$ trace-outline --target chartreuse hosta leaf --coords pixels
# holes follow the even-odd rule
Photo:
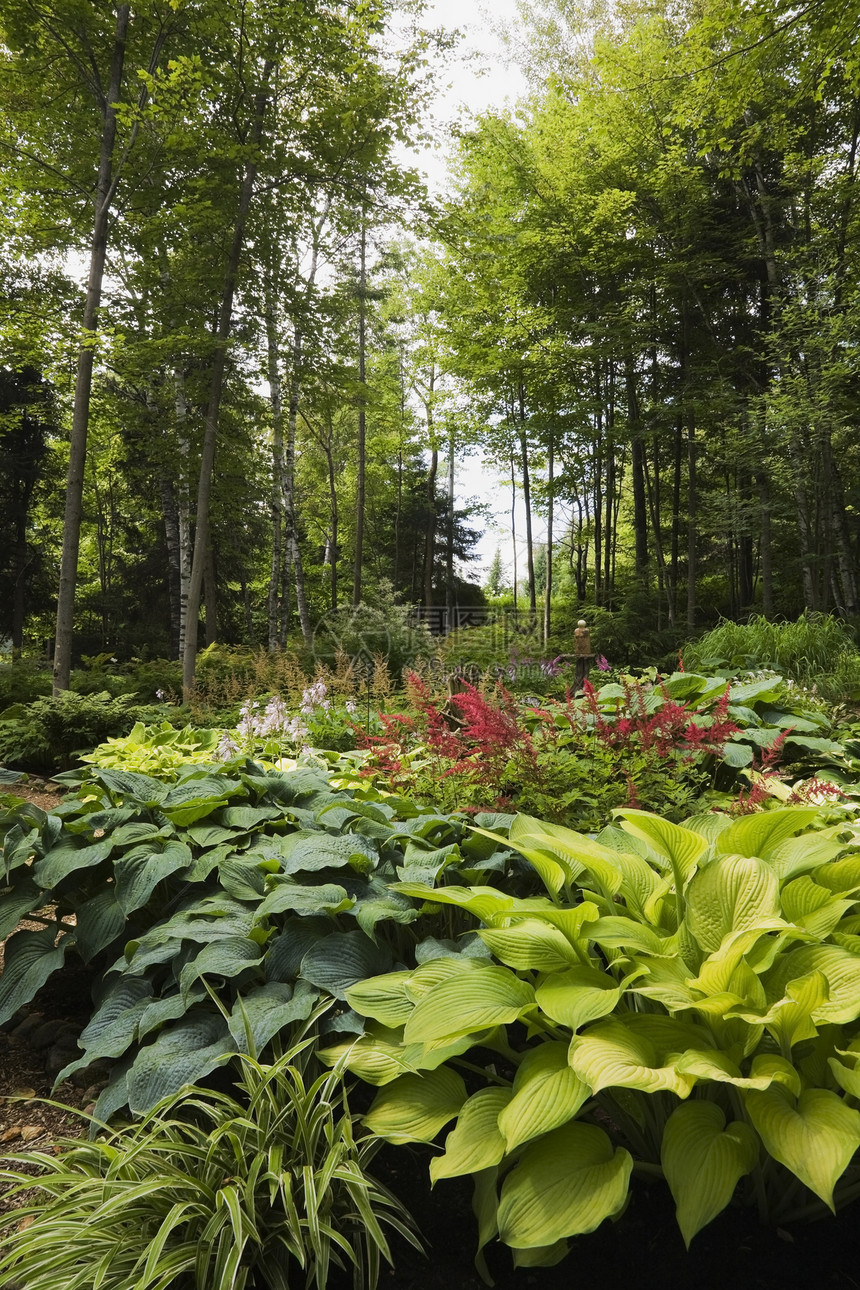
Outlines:
[[[444,1154],[433,1159],[430,1165],[430,1174],[433,1184],[440,1178],[459,1176],[480,1171],[499,1164],[506,1153],[506,1143],[499,1127],[499,1117],[512,1099],[511,1089],[492,1087],[480,1090],[468,1099],[462,1106],[455,1126],[446,1139]]]
[[[860,1016],[860,956],[838,945],[820,944],[799,946],[783,956],[767,976],[765,982],[769,1000],[775,1003],[787,996],[789,983],[815,973],[821,973],[826,980],[828,995],[814,1009],[810,1017],[816,1025],[827,1023],[842,1024],[853,1021]]]
[[[590,1090],[575,1074],[568,1063],[568,1044],[549,1040],[526,1053],[515,1074],[512,1096],[499,1114],[498,1125],[509,1153],[519,1146],[572,1120],[590,1095]]]
[[[450,904],[466,910],[482,921],[487,922],[493,914],[510,909],[514,904],[514,898],[506,895],[496,888],[479,886],[468,888],[453,886],[437,888],[423,884],[405,882],[392,885],[393,889],[406,895],[438,904]]]
[[[783,884],[781,899],[783,914],[789,921],[811,932],[818,938],[824,939],[831,933],[845,912],[855,904],[854,900],[835,897],[830,890],[816,882],[808,874]]]
[[[626,988],[626,982],[619,983],[614,977],[592,966],[579,965],[550,975],[536,988],[535,997],[537,1004],[550,1018],[575,1032],[585,1025],[607,1015],[615,1009]],[[638,969],[636,975],[642,974],[643,969]]]
[[[428,1142],[433,1140],[441,1128],[457,1115],[466,1100],[466,1089],[461,1077],[447,1066],[433,1071],[404,1075],[380,1090],[362,1121],[371,1132],[393,1143]]]
[[[534,1004],[534,989],[507,969],[494,965],[480,965],[478,969],[456,975],[438,985],[419,1000],[405,1026],[404,1038],[407,1043],[436,1043],[470,1032],[513,1022],[528,1008]]]
[[[527,918],[503,928],[481,930],[478,934],[495,956],[503,963],[518,970],[535,970],[541,972],[556,972],[581,961],[580,956],[566,936],[552,925],[533,918]]]
[[[797,806],[759,812],[741,817],[728,828],[720,833],[716,840],[717,851],[723,854],[735,854],[768,860],[778,847],[788,839],[810,825],[818,813],[818,808]]]
[[[661,1162],[666,1179],[676,1204],[676,1217],[687,1247],[695,1234],[725,1208],[731,1198],[740,1177],[752,1171],[759,1156],[759,1140],[751,1127],[743,1121],[734,1121],[726,1126],[724,1114],[714,1102],[695,1101],[683,1103],[673,1111],[664,1129],[661,1151]]]
[[[631,1015],[599,1022],[584,1034],[573,1036],[569,1051],[569,1062],[576,1075],[596,1093],[605,1088],[622,1087],[653,1093],[664,1090],[672,1092],[681,1098],[687,1098],[697,1078],[678,1069],[679,1057],[691,1046],[708,1047],[707,1032],[679,1020],[644,1014]]]
[[[778,881],[772,869],[762,860],[732,854],[723,856],[698,871],[687,889],[687,925],[701,948],[708,952],[718,950],[727,936],[737,931],[756,930],[763,932],[784,926],[784,920],[780,918]],[[729,829],[721,837],[727,836]]]
[[[677,887],[682,890],[690,880],[708,850],[708,841],[698,833],[668,821],[659,816],[641,810],[625,809],[615,813],[621,820],[624,830],[644,840],[660,862],[667,868],[671,868]]]
[[[747,1111],[768,1152],[793,1173],[834,1211],[833,1188],[860,1145],[860,1113],[848,1107],[842,1098],[828,1089],[812,1088],[803,1090],[796,1100],[786,1088],[776,1083],[766,1090],[743,1092]]]
[[[860,854],[853,854],[841,860],[822,866],[814,871],[813,876],[816,882],[830,891],[833,895],[842,896],[860,893]]]
[[[502,1240],[517,1250],[551,1246],[567,1237],[592,1231],[606,1219],[618,1214],[625,1204],[633,1160],[625,1149],[615,1149],[605,1132],[596,1126],[574,1123],[554,1130],[525,1148],[518,1163],[504,1179],[498,1213],[499,1234]]]

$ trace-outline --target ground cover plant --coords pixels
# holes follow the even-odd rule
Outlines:
[[[821,827],[815,807],[788,807],[735,819],[711,813],[680,825],[630,809],[595,839],[518,815],[507,840],[536,868],[546,895],[522,900],[496,887],[400,883],[402,894],[471,912],[488,957],[451,956],[357,984],[346,993],[352,1007],[372,1020],[362,1038],[334,1045],[323,1056],[346,1064],[380,1089],[365,1124],[392,1142],[431,1141],[453,1120],[444,1150],[431,1164],[432,1179],[473,1174],[479,1233],[477,1265],[486,1271],[481,1250],[496,1235],[513,1249],[516,1266],[553,1265],[566,1254],[570,1237],[590,1231],[624,1209],[632,1173],[666,1178],[686,1244],[729,1203],[741,1179],[749,1179],[744,1194],[765,1219],[782,1221],[843,1203],[860,1192],[860,1173],[850,1164],[860,1141],[860,1071],[860,848],[855,830]]]
[[[341,1073],[319,1070],[311,1048],[325,1003],[292,1035],[284,1053],[267,1064],[247,1054],[234,1060],[234,1090],[188,1087],[165,1098],[135,1123],[112,1131],[100,1124],[95,1138],[61,1143],[54,1153],[21,1152],[0,1168],[0,1180],[30,1198],[0,1218],[0,1286],[25,1285],[31,1290],[101,1286],[105,1290],[143,1290],[180,1285],[205,1290],[226,1286],[281,1290],[300,1282],[324,1290],[333,1268],[353,1268],[353,1284],[361,1290],[375,1290],[382,1261],[392,1262],[385,1226],[417,1244],[412,1221],[396,1198],[370,1174],[369,1165],[383,1140],[355,1130]]]

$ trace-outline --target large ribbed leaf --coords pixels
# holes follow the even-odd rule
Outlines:
[[[834,1211],[833,1188],[860,1145],[860,1113],[848,1107],[841,1097],[827,1089],[813,1088],[803,1090],[796,1101],[782,1085],[774,1084],[768,1090],[744,1092],[748,1113],[768,1152],[793,1173]]]
[[[338,999],[345,999],[348,988],[357,982],[385,971],[391,966],[391,952],[387,946],[378,946],[362,931],[354,930],[349,932],[335,932],[310,946],[302,959],[301,974],[304,979],[325,990]]]
[[[661,1150],[661,1162],[666,1179],[676,1204],[676,1217],[687,1247],[695,1234],[725,1208],[731,1198],[740,1177],[755,1168],[759,1151],[759,1141],[751,1127],[743,1121],[734,1121],[726,1127],[724,1114],[714,1102],[684,1102],[673,1111],[664,1129]]]
[[[822,973],[827,983],[828,998],[816,1006],[811,1018],[816,1024],[829,1023],[841,1024],[855,1020],[860,1014],[860,956],[839,945],[824,944],[801,946],[780,958],[765,980],[769,1000],[776,1002],[786,996],[789,983],[817,972]]]
[[[375,1134],[394,1143],[431,1142],[442,1127],[457,1115],[466,1099],[466,1090],[461,1076],[446,1067],[420,1074],[407,1074],[382,1088],[375,1098],[368,1113],[363,1118],[363,1123]]]
[[[33,868],[33,878],[46,890],[52,889],[61,881],[74,873],[97,866],[109,856],[113,848],[113,843],[109,837],[81,847],[75,846],[67,836],[62,842],[48,851],[42,859],[37,861]]]
[[[386,973],[356,982],[346,992],[346,998],[352,1008],[361,1015],[373,1018],[387,1027],[396,1027],[404,1025],[412,1011],[414,1004],[407,996],[404,986],[412,974],[408,971]]]
[[[6,1021],[31,1000],[52,973],[62,966],[67,948],[72,939],[64,934],[55,946],[57,933],[54,928],[49,927],[36,931],[23,930],[12,935],[6,943],[3,972],[0,978],[0,1024]]]
[[[781,926],[778,881],[772,869],[761,860],[737,855],[725,855],[699,871],[689,885],[687,892],[687,925],[701,947],[708,952],[718,950],[729,933],[760,928],[762,932]],[[729,829],[720,838],[727,836]]]
[[[506,895],[496,888],[478,886],[467,888],[452,886],[437,889],[427,885],[408,882],[395,884],[393,889],[408,896],[436,903],[453,905],[466,910],[482,921],[487,922],[492,915],[500,911],[511,909],[515,902],[513,897]]]
[[[506,1152],[505,1140],[499,1129],[499,1117],[511,1100],[511,1090],[493,1087],[480,1090],[466,1101],[460,1111],[456,1124],[447,1137],[444,1154],[433,1159],[430,1165],[430,1175],[433,1183],[442,1178],[472,1173],[497,1165],[503,1158]]]
[[[536,1001],[543,1011],[553,1020],[568,1027],[575,1032],[583,1026],[604,1016],[613,1011],[625,990],[625,986],[619,983],[610,975],[595,968],[580,965],[548,976],[535,992]]]
[[[683,888],[690,880],[708,849],[708,842],[701,835],[648,812],[640,810],[626,809],[617,812],[624,830],[645,841],[658,859],[666,866],[671,868],[678,885]]]
[[[155,1042],[142,1048],[134,1060],[127,1076],[128,1104],[133,1114],[142,1115],[163,1098],[176,1092],[185,1085],[197,1083],[219,1065],[223,1064],[235,1050],[235,1044],[223,1019],[219,1016],[198,1013],[187,1017],[173,1026],[160,1032]]]
[[[320,996],[319,992],[305,982],[298,982],[294,989],[286,983],[269,982],[241,996],[235,1003],[228,1024],[237,1051],[259,1055],[274,1036],[297,1021],[307,1019]]]
[[[356,834],[333,835],[320,833],[314,836],[302,838],[291,851],[283,867],[287,873],[310,872],[328,868],[348,867],[360,872],[369,872],[379,864],[378,848],[371,840]]]
[[[404,1036],[407,1042],[431,1043],[469,1032],[513,1022],[534,1002],[534,992],[531,986],[504,968],[490,965],[481,967],[443,982],[418,1002],[405,1027]]]
[[[23,876],[7,894],[3,895],[0,907],[0,940],[5,940],[17,927],[22,918],[27,914],[40,908],[45,902],[46,898],[42,889],[34,883],[29,876]]]
[[[811,824],[818,812],[817,808],[796,806],[754,813],[740,817],[716,839],[717,851],[723,854],[735,854],[766,859],[786,840]]]
[[[330,883],[315,885],[306,885],[285,877],[276,881],[256,912],[258,918],[289,911],[311,916],[324,913],[333,915],[352,908],[354,902],[342,886]]]
[[[598,1023],[583,1035],[574,1036],[569,1049],[569,1062],[575,1073],[595,1094],[603,1088],[624,1087],[651,1093],[666,1090],[686,1099],[695,1083],[695,1077],[679,1072],[676,1060],[663,1064],[664,1044],[654,1043],[660,1032],[655,1025],[651,1036],[642,1027],[637,1033],[622,1019],[611,1019]],[[686,1046],[684,1039],[685,1026],[677,1022],[677,1051],[679,1055]],[[643,1018],[656,1024],[661,1018]]]
[[[580,958],[568,939],[561,931],[549,924],[535,919],[524,919],[504,928],[481,930],[478,934],[495,956],[503,963],[518,970],[534,970],[542,972],[555,972],[574,963],[580,963]]]
[[[179,840],[170,840],[161,848],[154,847],[151,843],[143,843],[115,859],[114,866],[117,900],[126,914],[144,906],[158,883],[169,876],[190,866],[192,859],[190,848]]]
[[[506,1177],[502,1187],[498,1215],[500,1238],[514,1248],[549,1247],[563,1238],[592,1231],[605,1219],[619,1213],[625,1203],[633,1160],[625,1149],[614,1150],[608,1135],[595,1126],[573,1123],[555,1130],[526,1148],[520,1161]]]
[[[205,976],[213,976],[228,979],[234,977],[259,960],[261,953],[261,946],[256,942],[244,937],[227,937],[205,945],[193,959],[182,967],[180,975],[180,989],[185,996],[193,983]]]
[[[88,963],[98,953],[123,935],[126,927],[126,915],[118,900],[115,886],[108,886],[78,907],[76,918],[77,922],[75,933],[76,946],[82,958]]]
[[[785,917],[795,924],[813,933],[817,938],[824,939],[829,935],[846,911],[856,902],[852,899],[841,899],[833,895],[831,891],[817,883],[807,874],[784,884],[781,894],[782,911]]]
[[[568,1044],[552,1041],[543,1043],[526,1053],[516,1072],[513,1087],[513,1097],[499,1115],[498,1126],[505,1140],[508,1151],[573,1119],[590,1094],[590,1090],[575,1074],[568,1063]]]

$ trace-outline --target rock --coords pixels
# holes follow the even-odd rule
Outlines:
[[[29,1041],[30,1037],[44,1022],[44,1017],[42,1013],[33,1013],[26,1016],[11,1032],[12,1038],[20,1042]]]

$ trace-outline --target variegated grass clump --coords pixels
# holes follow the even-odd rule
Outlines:
[[[113,1131],[92,1122],[101,1131],[93,1141],[63,1140],[58,1153],[26,1152],[9,1157],[0,1175],[12,1195],[29,1192],[25,1204],[0,1218],[0,1286],[44,1290],[216,1290],[284,1290],[296,1286],[326,1287],[332,1267],[352,1267],[354,1285],[361,1290],[376,1287],[382,1259],[392,1262],[385,1226],[419,1246],[410,1215],[366,1169],[382,1139],[355,1134],[340,1070],[308,1080],[310,1038],[304,1038],[270,1066],[241,1055],[237,1095],[192,1086],[162,1101],[139,1123]]]

